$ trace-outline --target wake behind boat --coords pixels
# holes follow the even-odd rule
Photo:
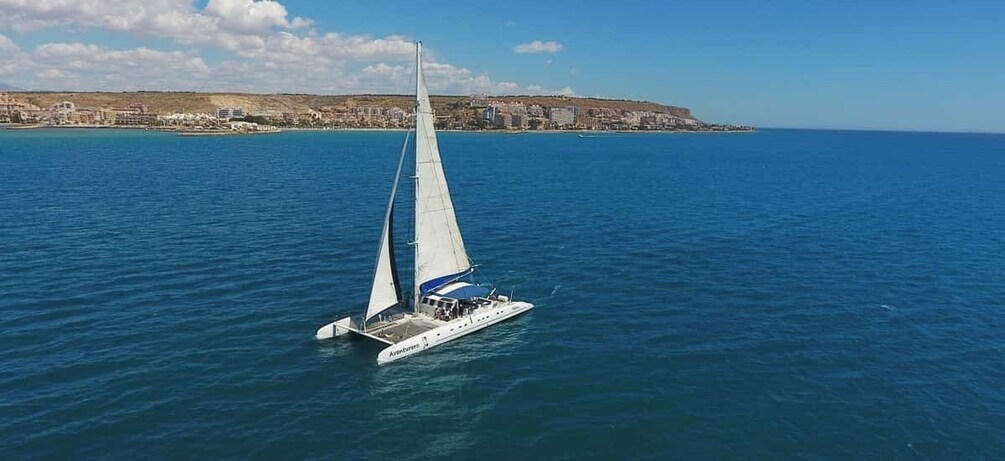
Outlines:
[[[377,363],[382,364],[415,354],[516,316],[533,308],[533,304],[512,300],[506,296],[498,295],[494,288],[474,284],[468,281],[475,267],[469,260],[457,222],[440,158],[434,126],[435,120],[423,74],[421,43],[416,43],[416,116],[415,139],[414,211],[415,223],[413,245],[415,254],[412,295],[407,299],[402,296],[394,252],[393,236],[394,204],[408,143],[407,135],[399,160],[384,221],[370,296],[365,312],[358,315],[347,315],[320,328],[315,335],[318,340],[354,333],[389,345],[378,354]]]

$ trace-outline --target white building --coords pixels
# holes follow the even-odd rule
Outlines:
[[[563,108],[551,108],[549,112],[549,122],[557,126],[570,126],[575,124],[575,106],[568,106]]]
[[[223,120],[227,120],[233,118],[243,118],[246,114],[244,108],[240,107],[218,107],[216,110],[216,118]]]

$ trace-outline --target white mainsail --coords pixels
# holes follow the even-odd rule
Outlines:
[[[471,267],[457,222],[440,158],[434,126],[435,118],[430,103],[422,68],[421,43],[417,43],[416,65],[416,130],[415,241],[415,297],[467,272]]]
[[[389,308],[399,304],[401,300],[401,293],[394,254],[393,235],[393,212],[397,186],[399,182],[405,154],[408,142],[408,134],[401,152],[386,212],[370,296],[364,322],[372,317]]]

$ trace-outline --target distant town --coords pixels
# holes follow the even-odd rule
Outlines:
[[[0,123],[20,127],[133,127],[190,133],[255,133],[274,132],[284,128],[311,129],[406,129],[414,125],[414,109],[409,96],[393,95],[366,95],[344,96],[221,94],[156,92],[101,93],[0,92]],[[617,131],[753,131],[752,127],[705,123],[692,116],[689,109],[646,102],[553,96],[514,96],[494,97],[478,94],[467,96],[434,96],[433,103],[437,116],[437,128],[443,130],[555,131],[560,130]]]

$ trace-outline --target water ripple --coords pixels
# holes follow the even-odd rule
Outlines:
[[[360,308],[367,294],[375,244],[401,135],[396,133],[291,133],[258,138],[182,139],[148,132],[0,131],[0,328],[0,445],[10,457],[128,458],[512,458],[516,452],[532,458],[880,458],[995,459],[1005,457],[1005,419],[1002,301],[1005,295],[1005,136],[832,132],[768,131],[748,136],[638,135],[593,141],[572,136],[444,134],[441,141],[444,163],[470,254],[480,266],[478,275],[538,307],[522,317],[383,368],[373,365],[380,346],[364,340],[314,342],[310,334],[335,313]]]

